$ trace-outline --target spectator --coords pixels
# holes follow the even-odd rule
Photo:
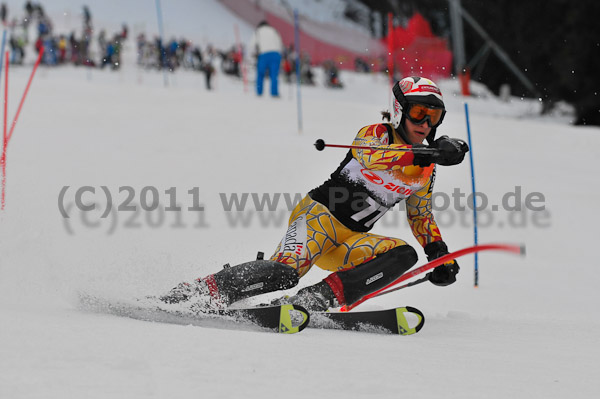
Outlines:
[[[106,52],[107,45],[106,32],[103,28],[99,34],[97,39],[99,51],[102,57],[103,57]],[[103,63],[101,59],[101,64]]]
[[[304,53],[300,60],[300,70],[301,84],[313,86],[315,85],[314,78],[314,73],[312,70],[310,57],[308,53]]]
[[[0,19],[3,25],[6,26],[6,21],[8,12],[6,4],[3,2],[0,6]]]
[[[196,46],[192,51],[192,59],[191,64],[192,62],[192,68],[195,70],[202,70],[203,66],[203,57],[200,48]]]
[[[85,26],[90,26],[91,24],[91,19],[92,19],[90,10],[88,6],[84,5],[83,7],[84,23]]]
[[[211,83],[212,77],[215,71],[214,61],[215,63],[216,52],[210,44],[208,46],[205,53],[202,58],[203,60],[202,65],[202,69],[205,75],[206,89],[211,90],[212,88]]]
[[[295,53],[293,45],[291,45],[284,49],[283,58],[283,69],[286,83],[292,83],[292,76],[295,72]]]
[[[25,4],[24,8],[25,8],[26,15],[26,19],[29,20],[31,20],[34,8],[32,3],[28,0]]]
[[[38,36],[43,36],[50,33],[51,31],[51,24],[49,20],[45,18],[40,18],[38,24]]]
[[[265,21],[263,21],[258,26],[251,41],[249,49],[255,53],[257,57],[257,69],[256,90],[258,95],[261,96],[263,92],[263,82],[268,69],[269,75],[271,82],[271,95],[274,97],[279,97],[278,86],[278,77],[281,61],[282,41],[278,32]]]
[[[50,35],[46,35],[41,38],[41,42],[44,48],[44,51],[42,61],[45,65],[53,65],[51,66],[57,65],[58,61],[58,52],[56,40],[54,40],[54,37]]]
[[[120,68],[121,64],[121,59],[122,41],[122,37],[120,33],[114,35],[112,42],[113,47],[112,64],[112,69],[115,70]]]
[[[20,37],[15,35],[16,34],[12,34],[9,40],[9,44],[11,48],[12,52],[12,56],[11,63],[16,64],[22,64],[25,56],[25,49],[24,51],[25,44],[24,40]]]
[[[80,44],[75,35],[75,32],[72,32],[69,37],[69,42],[71,57],[71,62],[76,65],[81,65]]]
[[[64,34],[59,36],[58,47],[58,62],[62,64],[66,61],[67,44],[67,40]]]
[[[362,72],[366,73],[370,72],[370,68],[368,62],[364,59],[360,57],[357,57],[354,62],[355,66],[355,70],[358,72]]]
[[[325,78],[325,86],[331,88],[343,88],[343,84],[341,82],[339,78],[339,72],[333,61],[329,60],[324,62],[323,67]]]
[[[100,67],[103,68],[107,65],[114,66],[114,63],[113,58],[115,55],[115,47],[113,42],[109,42],[105,47],[104,52],[104,54]]]
[[[166,68],[168,67],[166,50],[164,46],[163,47],[162,38],[160,37],[155,37],[155,46],[157,50],[157,53],[159,69]]]
[[[240,68],[240,64],[242,60],[242,56],[241,51],[237,50],[235,46],[232,46],[228,52],[221,53],[222,62],[221,67],[222,70],[225,74],[230,75],[237,77],[241,76]]]

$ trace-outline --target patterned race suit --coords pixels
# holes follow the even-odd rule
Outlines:
[[[287,231],[271,259],[292,266],[302,277],[315,263],[320,268],[334,272],[351,268],[364,263],[398,246],[407,245],[405,241],[396,238],[379,236],[368,232],[374,224],[379,219],[398,202],[406,200],[407,217],[413,233],[422,246],[443,239],[431,213],[431,198],[435,175],[435,164],[424,168],[412,165],[414,155],[410,152],[352,149],[338,168],[325,183],[311,191],[296,207],[291,214]],[[403,143],[398,133],[388,124],[376,124],[361,128],[352,144],[360,146],[383,146],[389,148],[411,147]]]

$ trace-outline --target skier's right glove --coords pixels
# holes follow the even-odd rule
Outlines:
[[[460,268],[456,260],[452,260],[442,265],[437,267],[431,272],[427,274],[429,281],[435,285],[442,286],[446,286],[456,282],[456,276],[458,273]],[[426,245],[424,249],[429,261],[431,261],[449,253],[446,244],[442,241],[436,241]]]
[[[425,167],[433,163],[445,166],[449,166],[459,164],[463,161],[465,154],[469,151],[469,147],[463,140],[450,138],[447,136],[443,136],[435,140],[432,145],[428,146],[412,145],[415,149],[413,164],[418,166]],[[432,148],[438,150],[434,153],[428,153],[426,154],[418,153],[418,148]]]

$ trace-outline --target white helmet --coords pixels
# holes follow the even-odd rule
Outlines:
[[[432,81],[426,78],[420,77],[406,77],[395,84],[392,90],[394,96],[392,117],[391,122],[395,130],[399,128],[403,118],[403,112],[409,108],[409,104],[423,104],[433,108],[440,108],[445,110],[442,94],[438,86]]]

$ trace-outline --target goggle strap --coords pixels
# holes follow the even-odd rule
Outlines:
[[[406,109],[407,105],[407,101],[401,89],[398,80],[393,87],[392,90],[395,97],[402,107],[403,111]]]

